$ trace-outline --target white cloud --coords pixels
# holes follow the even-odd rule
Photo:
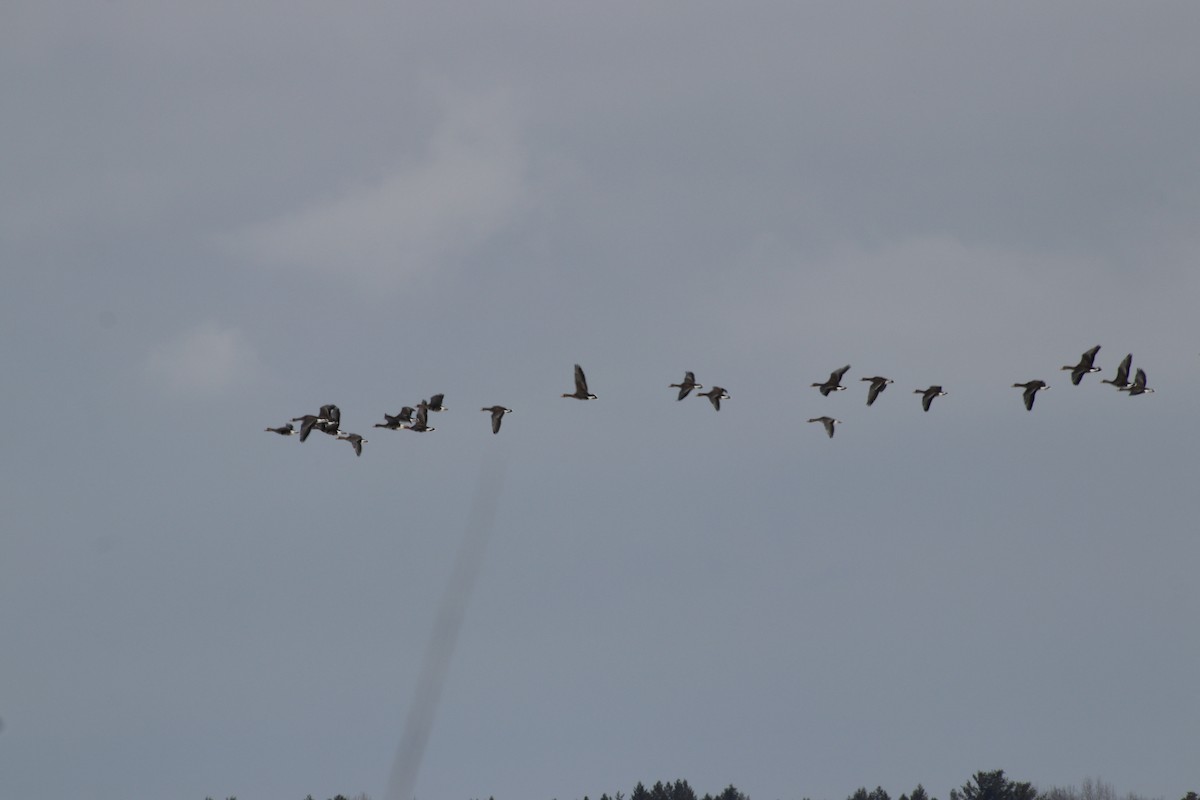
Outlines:
[[[154,349],[147,358],[147,372],[168,391],[183,393],[219,393],[236,382],[248,378],[255,370],[258,356],[237,329],[207,322]]]
[[[513,105],[505,94],[445,100],[445,117],[432,136],[421,160],[395,168],[373,184],[361,185],[332,198],[317,201],[235,235],[237,249],[260,262],[357,277],[371,288],[390,288],[417,273],[438,267],[447,260],[476,248],[512,221],[528,198],[527,159],[518,140],[518,126]]]

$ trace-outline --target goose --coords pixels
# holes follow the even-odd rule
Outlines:
[[[301,422],[300,435],[299,442],[304,442],[313,428],[319,425],[326,425],[329,421],[321,416],[308,414],[296,418],[292,418],[293,423],[297,421]]]
[[[443,403],[444,394],[439,393],[431,396],[428,403],[428,410],[432,412],[440,412],[448,410],[448,407],[444,406]]]
[[[482,412],[491,412],[491,418],[493,434],[497,434],[500,428],[502,419],[505,413],[512,413],[512,410],[499,405],[480,409]]]
[[[390,415],[385,412],[384,415],[386,423],[377,423],[373,426],[393,430],[404,428],[409,423],[411,423],[415,408],[404,406],[397,415]]]
[[[925,412],[929,411],[931,403],[935,397],[948,395],[948,393],[944,391],[940,385],[933,385],[923,390],[917,389],[913,392],[922,395],[922,405]]]
[[[1039,380],[1033,380],[1026,383],[1014,383],[1013,388],[1024,388],[1023,399],[1027,410],[1032,410],[1036,393],[1040,390],[1047,390],[1051,387],[1043,381]]]
[[[337,436],[339,432],[341,415],[338,406],[331,404],[321,406],[319,413],[321,420],[315,424],[315,427],[329,435]]]
[[[668,388],[676,388],[680,389],[677,400],[681,401],[694,389],[704,388],[702,384],[697,383],[693,372],[687,371],[683,380],[680,384],[671,384]]]
[[[843,367],[832,372],[828,380],[823,383],[813,383],[812,386],[818,388],[823,396],[828,396],[831,392],[844,390],[846,387],[839,384],[845,373],[850,369],[850,364]]]
[[[720,409],[720,399],[730,399],[730,395],[727,394],[724,388],[717,386],[713,386],[709,392],[701,393],[696,394],[700,397],[707,397],[718,412]]]
[[[822,417],[813,418],[808,420],[809,423],[819,422],[823,424],[826,432],[829,438],[834,437],[835,428],[835,424],[839,424],[843,421],[827,416],[820,416]]]
[[[375,423],[374,427],[382,428],[392,430],[396,430],[400,429],[404,426],[404,422],[397,416],[388,415],[389,414],[384,414],[386,422],[382,423]]]
[[[1132,385],[1120,388],[1120,391],[1125,391],[1129,393],[1129,397],[1148,393],[1153,393],[1154,389],[1148,388],[1146,385],[1147,380],[1145,371],[1140,368],[1136,370],[1135,378]]]
[[[1083,353],[1078,364],[1074,365],[1065,365],[1060,369],[1071,371],[1071,380],[1074,385],[1079,385],[1084,374],[1101,371],[1099,367],[1095,367],[1093,363],[1096,355],[1102,346],[1097,345]]]
[[[886,389],[887,385],[895,381],[879,376],[873,377],[864,377],[859,380],[864,381],[870,381],[871,385],[868,388],[867,407],[871,406],[875,401],[880,393]]]
[[[285,436],[297,435],[297,432],[292,424],[289,422],[281,427],[269,427],[264,431],[269,432],[273,432]]]
[[[1111,380],[1102,378],[1102,382],[1110,384],[1122,390],[1129,386],[1129,377],[1132,359],[1132,354],[1128,354],[1118,366],[1116,376]]]
[[[574,368],[575,393],[562,393],[563,398],[573,398],[583,400],[597,399],[597,396],[589,392],[585,376],[583,370],[577,363]]]
[[[354,433],[341,433],[336,437],[340,441],[346,441],[350,442],[355,451],[356,456],[361,456],[362,450],[362,445],[368,441],[358,434]]]
[[[414,421],[403,426],[407,429],[416,432],[431,432],[437,429],[427,425],[428,404],[424,399],[418,405],[416,409]]]

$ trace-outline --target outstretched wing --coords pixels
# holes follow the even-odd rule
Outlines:
[[[582,396],[585,396],[589,394],[585,375],[580,365],[576,364],[574,368],[574,380],[577,393]]]
[[[870,406],[874,403],[884,385],[880,382],[876,381],[872,381],[871,385],[869,386],[868,393],[867,405]]]
[[[1115,382],[1119,384],[1128,382],[1132,359],[1132,354],[1128,354],[1122,361],[1118,367]]]

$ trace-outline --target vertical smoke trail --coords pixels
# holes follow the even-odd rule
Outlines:
[[[483,463],[464,537],[439,607],[391,772],[386,796],[388,800],[412,800],[419,769],[435,718],[442,690],[467,606],[485,555],[504,478],[504,460],[492,456]]]

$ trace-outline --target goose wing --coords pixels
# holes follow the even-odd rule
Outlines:
[[[1117,374],[1114,382],[1119,385],[1125,384],[1128,382],[1132,359],[1132,354],[1128,354],[1119,365],[1117,369]]]
[[[868,389],[868,394],[867,405],[870,406],[874,403],[878,396],[885,386],[884,382],[873,380],[872,381]]]

